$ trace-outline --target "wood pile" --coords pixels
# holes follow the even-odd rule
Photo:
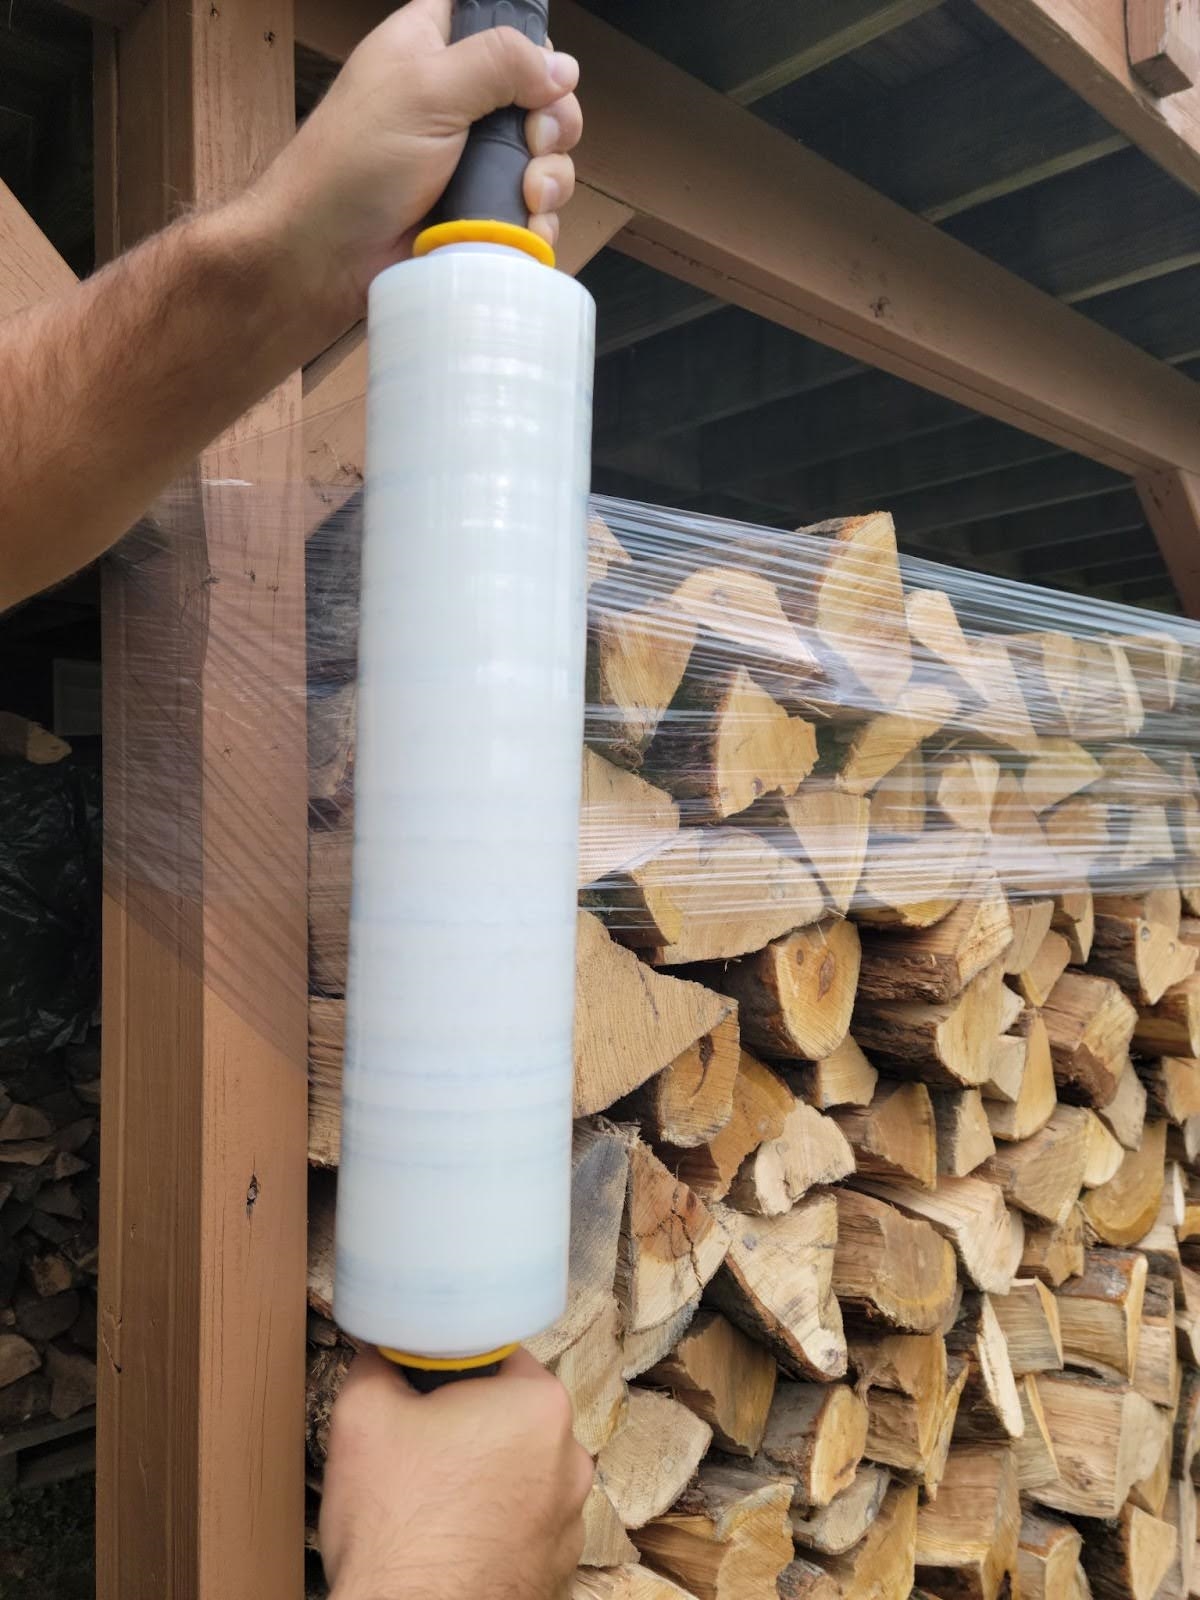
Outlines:
[[[96,1395],[96,1289],[98,1258],[98,1205],[100,1053],[98,1029],[87,1042],[23,1060],[0,1059],[0,1456],[5,1442],[41,1437],[48,1425],[63,1423],[92,1411]]]
[[[903,1600],[912,1592],[954,1600],[1181,1600],[1200,1591],[1195,1554],[1200,1402],[1200,789],[1188,748],[1193,669],[1175,637],[1096,623],[1088,638],[1049,628],[979,631],[956,596],[902,582],[890,519],[880,515],[810,529],[785,560],[786,535],[644,550],[595,523],[578,958],[571,1296],[565,1317],[530,1346],[571,1391],[578,1436],[597,1460],[575,1600]],[[349,1356],[329,1318],[352,786],[352,652],[312,687],[310,1463],[317,1487],[330,1405]]]

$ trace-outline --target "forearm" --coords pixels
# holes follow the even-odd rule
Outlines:
[[[70,294],[0,323],[0,505],[0,610],[85,566],[120,537],[155,497],[213,438],[339,331],[336,323],[323,328],[312,307],[321,301],[288,241],[266,224],[252,195],[213,212],[193,216],[143,244]]]

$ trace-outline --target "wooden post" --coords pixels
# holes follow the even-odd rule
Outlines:
[[[1176,470],[1151,474],[1137,479],[1135,486],[1148,522],[1155,536],[1186,615],[1193,618],[1200,618],[1200,474]]]
[[[1136,78],[1160,98],[1179,93],[1193,86],[1200,78],[1200,4],[1195,0],[1126,0],[1126,32],[1130,68]]]
[[[109,565],[104,594],[106,823],[102,1200],[97,1566],[99,1600],[214,1600],[302,1592],[306,1139],[306,932],[303,528],[291,505],[299,475],[300,379],[296,374],[209,450],[160,514],[157,549]],[[291,0],[195,6],[188,0],[154,0],[118,35],[101,37],[96,78],[100,249],[110,254],[167,222],[181,205],[218,201],[260,168],[291,131],[295,114]]]

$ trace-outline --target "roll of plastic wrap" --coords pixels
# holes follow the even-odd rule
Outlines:
[[[349,1334],[403,1351],[450,1359],[489,1350],[548,1326],[565,1305],[569,1209],[575,901],[586,618],[586,501],[589,473],[594,302],[582,287],[514,249],[466,244],[386,270],[370,288],[368,425],[347,1030],[337,1225],[335,1315]]]

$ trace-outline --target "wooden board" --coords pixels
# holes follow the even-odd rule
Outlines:
[[[106,836],[103,1113],[97,1579],[99,1600],[209,1600],[238,1593],[300,1593],[302,1581],[306,1091],[306,925],[304,659],[304,567],[301,523],[282,494],[270,515],[230,490],[199,490],[199,477],[296,484],[300,386],[295,375],[206,454],[179,505],[172,544],[135,569],[110,567],[104,594]],[[189,202],[209,203],[232,191],[294,127],[292,7],[283,0],[194,9],[184,0],[154,0],[101,59],[97,75],[99,190],[120,202],[100,255],[128,246]],[[146,682],[168,686],[151,739],[145,736]],[[138,864],[154,840],[157,887],[148,889]],[[231,891],[237,882],[257,886],[252,903]],[[246,694],[247,662],[254,663],[256,693]]]

